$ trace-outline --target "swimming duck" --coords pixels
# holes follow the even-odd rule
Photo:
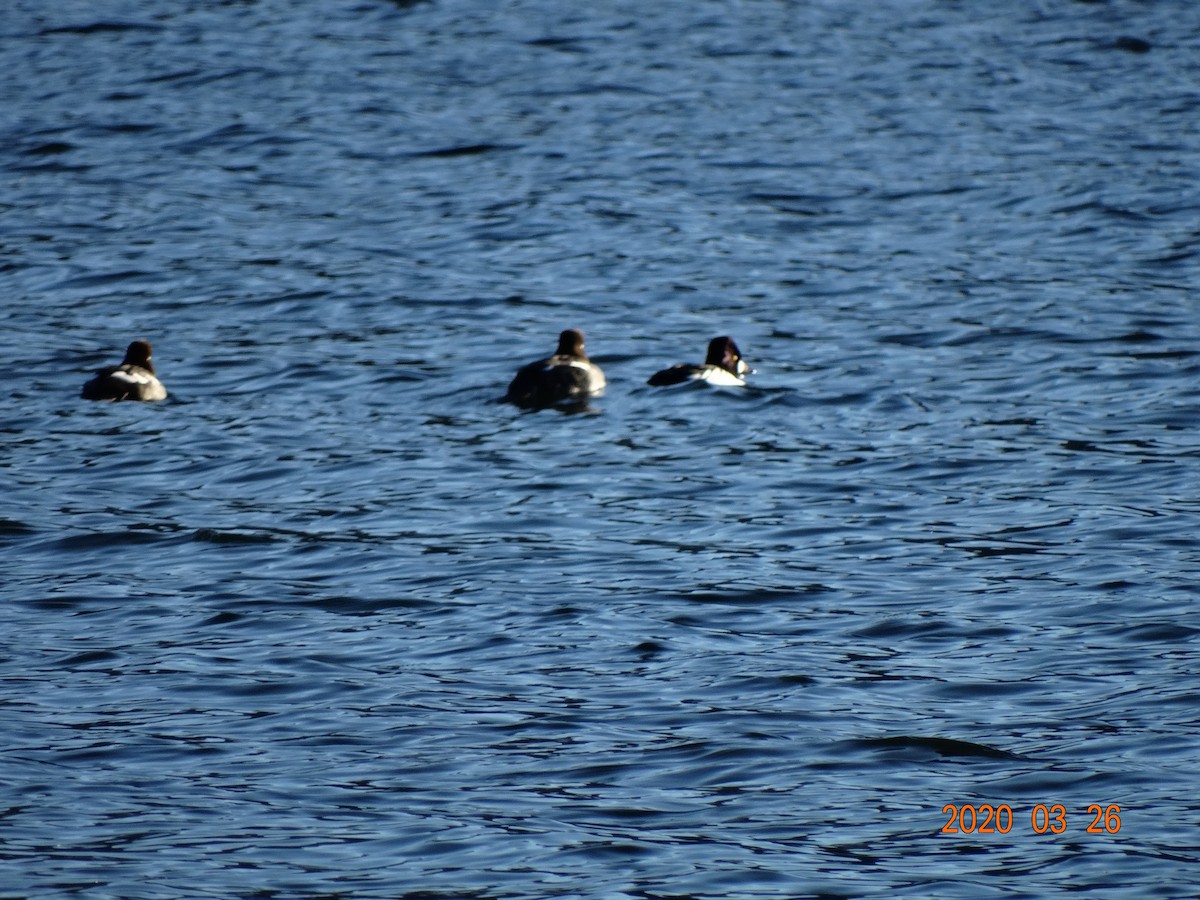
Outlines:
[[[548,358],[531,363],[519,369],[508,388],[505,400],[525,408],[541,408],[565,401],[581,401],[602,391],[606,384],[606,379],[601,369],[586,356],[583,333],[577,329],[568,329],[561,332],[555,353]]]
[[[699,380],[721,386],[745,386],[744,376],[752,372],[743,360],[736,344],[731,337],[723,336],[712,339],[709,344],[706,359],[704,365],[684,364],[677,364],[654,374],[647,383],[653,386],[664,386]]]
[[[167,391],[157,377],[152,361],[152,347],[148,340],[135,340],[128,347],[122,364],[97,370],[96,375],[83,386],[81,395],[84,400],[114,400],[158,401],[166,398]]]

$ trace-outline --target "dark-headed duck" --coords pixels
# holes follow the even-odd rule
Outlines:
[[[583,333],[576,329],[569,329],[561,332],[555,355],[526,365],[519,369],[508,388],[505,400],[525,408],[542,408],[566,401],[582,401],[601,392],[607,383],[601,369],[586,356]]]
[[[84,400],[112,400],[158,401],[166,398],[167,391],[157,377],[152,361],[152,347],[148,340],[135,340],[128,347],[122,364],[97,370],[96,375],[83,386],[81,395]]]
[[[663,386],[679,384],[688,381],[705,381],[713,385],[726,386],[745,386],[744,376],[752,371],[744,361],[736,344],[731,337],[723,336],[712,339],[709,344],[706,359],[704,365],[686,364],[677,364],[654,374],[647,383],[653,386]]]

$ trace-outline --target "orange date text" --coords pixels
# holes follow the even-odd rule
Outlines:
[[[945,804],[941,811],[947,818],[940,833],[969,834],[1008,834],[1022,814],[1015,814],[1010,804],[986,804]],[[1068,829],[1068,810],[1061,804],[1036,804],[1029,812],[1029,828],[1035,834],[1062,834]],[[1091,804],[1087,807],[1085,832],[1092,834],[1117,834],[1121,829],[1120,808],[1117,804]]]

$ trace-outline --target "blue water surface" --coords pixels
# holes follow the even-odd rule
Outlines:
[[[1200,268],[1200,5],[1190,3],[906,0],[512,2],[15,0],[0,21],[0,344],[9,380],[0,439],[0,897],[640,898],[1194,896],[1199,874],[1200,669],[1200,321],[1194,297]],[[524,412],[497,401],[518,365],[548,354],[565,327],[581,327],[610,387],[581,413]],[[150,338],[169,400],[156,404],[82,402],[80,385],[136,337]],[[747,389],[647,388],[655,369],[701,358],[709,338],[730,333],[757,371]],[[947,805],[1012,809],[1007,833],[946,833]]]

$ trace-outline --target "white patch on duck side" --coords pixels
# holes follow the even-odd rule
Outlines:
[[[700,371],[693,376],[695,380],[701,380],[716,386],[745,386],[744,380],[720,367],[709,364],[703,366]]]
[[[599,367],[589,361],[577,360],[570,360],[567,364],[571,367],[581,369],[587,373],[588,379],[588,383],[587,390],[591,393],[595,393],[603,389],[606,385],[606,379]]]
[[[130,392],[134,398],[146,401],[153,401],[165,399],[167,395],[166,390],[156,377],[140,367],[121,367],[111,373],[108,378],[131,385]]]
[[[111,373],[110,377],[116,380],[136,385],[147,385],[158,380],[143,370],[138,370],[134,371],[126,368],[119,368]]]

